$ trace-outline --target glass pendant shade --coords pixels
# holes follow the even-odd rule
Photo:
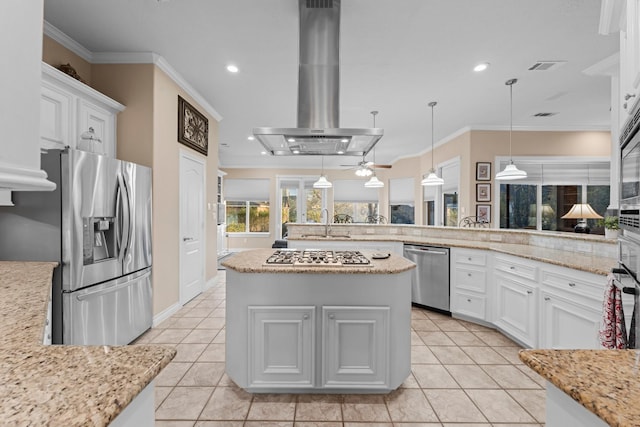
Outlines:
[[[444,184],[444,180],[436,175],[435,171],[433,169],[428,175],[428,176],[421,181],[421,185],[424,186],[433,186],[442,185]]]
[[[516,165],[511,162],[511,163],[507,165],[503,171],[497,173],[495,177],[496,180],[514,180],[523,179],[527,177],[526,171],[520,170],[516,167]]]
[[[323,189],[326,188],[330,188],[333,186],[331,182],[329,182],[325,176],[321,175],[319,179],[313,184],[313,188]]]
[[[379,188],[384,187],[384,183],[378,179],[376,175],[375,174],[363,185],[367,188]]]

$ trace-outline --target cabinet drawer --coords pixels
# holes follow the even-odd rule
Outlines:
[[[569,272],[543,269],[541,274],[542,276],[542,284],[550,287],[586,297],[594,298],[600,305],[601,303],[607,278],[603,276],[593,275],[585,275],[578,271],[573,270]]]
[[[485,320],[485,313],[486,301],[485,297],[477,296],[462,292],[457,292],[453,295],[454,303],[454,312],[457,314],[462,314],[473,317],[478,319]]]
[[[486,254],[481,251],[464,251],[456,250],[455,253],[454,262],[457,264],[463,264],[481,266],[486,266]]]
[[[455,279],[456,287],[458,288],[470,290],[481,293],[486,293],[486,272],[476,269],[457,266],[455,268]]]
[[[538,277],[538,268],[534,261],[527,261],[527,260],[514,257],[496,256],[495,259],[495,270],[501,271],[508,274],[524,278],[536,282]]]

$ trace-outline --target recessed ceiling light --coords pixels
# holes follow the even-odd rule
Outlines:
[[[237,66],[232,64],[226,66],[227,70],[232,73],[237,73],[239,70]]]
[[[265,155],[268,153],[265,151],[261,151],[261,155]]]
[[[476,72],[480,72],[486,70],[490,64],[488,62],[484,62],[475,66],[473,70]]]
[[[255,137],[253,136],[248,136],[248,137],[247,139],[251,141],[255,140]]]
[[[343,143],[348,143],[349,141],[350,140],[345,138],[340,141]]]
[[[340,155],[345,153],[344,150],[339,150],[338,149],[337,154],[341,154]]]
[[[287,141],[292,143],[296,141],[295,140],[294,138],[288,138]]]
[[[291,152],[293,152],[293,154],[298,154],[301,152],[299,150],[295,149]]]

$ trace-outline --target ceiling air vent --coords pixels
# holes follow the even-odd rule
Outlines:
[[[532,65],[532,66],[527,69],[530,71],[547,71],[554,70],[560,67],[566,63],[566,61],[537,61],[537,62]]]
[[[548,117],[553,116],[559,113],[551,112],[540,112],[542,113],[537,113],[532,116],[535,117]]]
[[[333,8],[333,0],[306,0],[306,7],[315,9],[318,8]]]

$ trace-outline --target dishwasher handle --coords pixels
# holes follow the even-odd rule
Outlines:
[[[422,249],[423,248],[417,249],[419,248],[405,248],[404,250],[407,252],[411,253],[420,254],[425,254],[423,253],[438,255],[448,255],[448,252],[444,251],[430,249],[426,248]]]

